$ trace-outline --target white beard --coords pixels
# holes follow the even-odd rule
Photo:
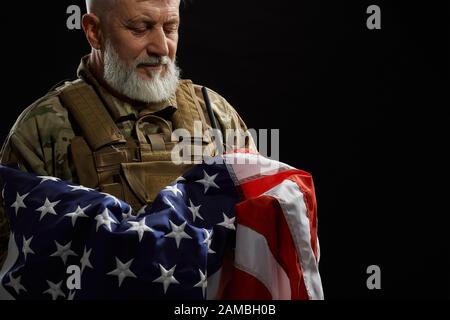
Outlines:
[[[137,73],[136,69],[139,64],[148,62],[152,63],[152,57],[145,59],[137,59],[132,66],[129,66],[121,60],[118,54],[109,40],[105,41],[104,64],[104,79],[106,83],[119,93],[133,100],[148,103],[157,103],[166,100],[175,94],[180,80],[180,70],[170,58],[166,57],[162,57],[161,63],[167,65],[166,72],[161,78],[161,72],[152,72],[152,79],[146,80],[141,78]]]

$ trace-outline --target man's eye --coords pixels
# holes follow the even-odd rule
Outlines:
[[[165,28],[165,32],[169,34],[172,33],[176,32],[177,30],[177,28],[171,27],[169,28]]]
[[[132,32],[133,33],[139,35],[141,35],[145,33],[148,29],[146,28],[139,28],[131,27],[129,28]]]
[[[169,33],[176,32],[178,29],[178,25],[174,24],[175,25],[169,25],[164,27],[165,31]]]

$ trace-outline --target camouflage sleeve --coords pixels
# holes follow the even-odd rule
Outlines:
[[[46,99],[41,99],[39,103],[32,105],[23,112],[11,130],[2,148],[0,155],[0,163],[5,164],[18,164],[22,170],[35,173],[41,175],[50,175],[59,177],[65,180],[73,180],[73,170],[68,158],[68,149],[70,142],[74,135],[73,131],[68,118],[67,110],[62,107],[57,96],[53,96]],[[0,207],[0,263],[4,258],[7,248],[9,236],[9,225],[7,217],[5,216],[3,200],[0,195],[1,206]]]
[[[8,218],[6,217],[3,196],[3,189],[0,195],[0,267],[6,258],[8,246],[10,231]],[[0,163],[5,164],[11,163],[15,163],[19,164],[20,168],[26,171],[26,169],[23,165],[19,163],[18,158],[11,149],[10,139],[9,138],[3,146],[0,156]]]
[[[73,176],[73,170],[68,158],[70,142],[74,136],[73,129],[68,117],[68,112],[61,104],[57,96],[51,96],[25,110],[14,125],[3,147],[0,160],[1,163],[18,162],[23,169],[41,175],[50,175],[59,177],[65,180],[72,180]]]
[[[257,148],[253,139],[249,133],[246,125],[235,109],[229,104],[227,100],[213,90],[208,89],[208,94],[210,99],[214,114],[222,132],[225,146],[225,152],[229,152],[235,149],[245,148],[257,153]],[[205,114],[207,114],[204,99],[201,90],[201,86],[196,85],[195,88],[197,96],[201,105],[204,110]]]

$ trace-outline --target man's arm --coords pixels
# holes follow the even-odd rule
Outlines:
[[[40,145],[39,139],[39,135],[35,132],[33,128],[27,128],[29,134],[28,137],[34,140],[25,140],[15,132],[16,128],[20,128],[21,124],[19,120],[13,128],[5,143],[2,148],[0,155],[0,164],[17,164],[24,171],[33,171],[42,175],[49,175],[45,170],[45,164],[42,160],[42,153],[38,152],[39,148],[33,148],[33,144],[36,146]],[[3,189],[0,195],[0,264],[1,266],[6,258],[10,232],[9,221],[5,213],[3,194]]]
[[[23,160],[21,161],[18,159],[24,158],[20,154],[20,149],[23,148],[22,152],[29,153],[30,157],[32,156],[31,150],[25,150],[23,142],[18,144],[19,139],[15,137],[12,132],[3,146],[2,150],[0,154],[0,164],[18,164],[21,169],[25,171],[28,171],[26,167],[23,164]],[[2,265],[6,257],[8,246],[10,231],[9,221],[5,213],[3,194],[3,189],[0,195],[0,265]],[[37,159],[36,154],[32,158]],[[17,144],[15,146],[14,140]]]
[[[222,132],[226,147],[225,152],[229,152],[236,149],[246,148],[253,152],[258,153],[257,148],[252,137],[248,135],[236,134],[236,141],[229,141],[226,136],[227,130],[238,130],[234,133],[247,133],[248,128],[237,112],[226,99],[211,89],[207,89],[214,114]],[[205,114],[207,114],[205,102],[201,90],[202,86],[194,85],[196,94],[201,106],[204,110]]]
[[[45,176],[50,175],[59,177],[65,180],[73,180],[72,171],[68,155],[68,148],[71,140],[74,135],[73,131],[68,119],[67,111],[62,107],[57,96],[42,100],[26,109],[17,120],[4,144],[0,153],[0,164],[17,164],[22,170]],[[5,215],[3,198],[0,193],[0,266],[6,257],[6,255],[10,232],[8,219]]]

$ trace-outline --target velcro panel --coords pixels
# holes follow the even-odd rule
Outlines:
[[[61,102],[71,113],[80,127],[87,142],[93,150],[98,150],[102,147],[115,143],[125,143],[126,141],[124,137],[120,132],[116,125],[92,87],[82,82],[62,90],[60,96]]]
[[[204,115],[195,94],[195,90],[191,81],[185,80],[180,83],[180,84],[178,89],[176,93],[177,99],[177,103],[178,107],[177,111],[173,114],[172,119],[173,124],[175,129],[186,129],[190,133],[192,138],[194,135],[194,122],[201,122],[203,127],[204,132],[208,126]],[[205,136],[202,131],[203,136]]]

